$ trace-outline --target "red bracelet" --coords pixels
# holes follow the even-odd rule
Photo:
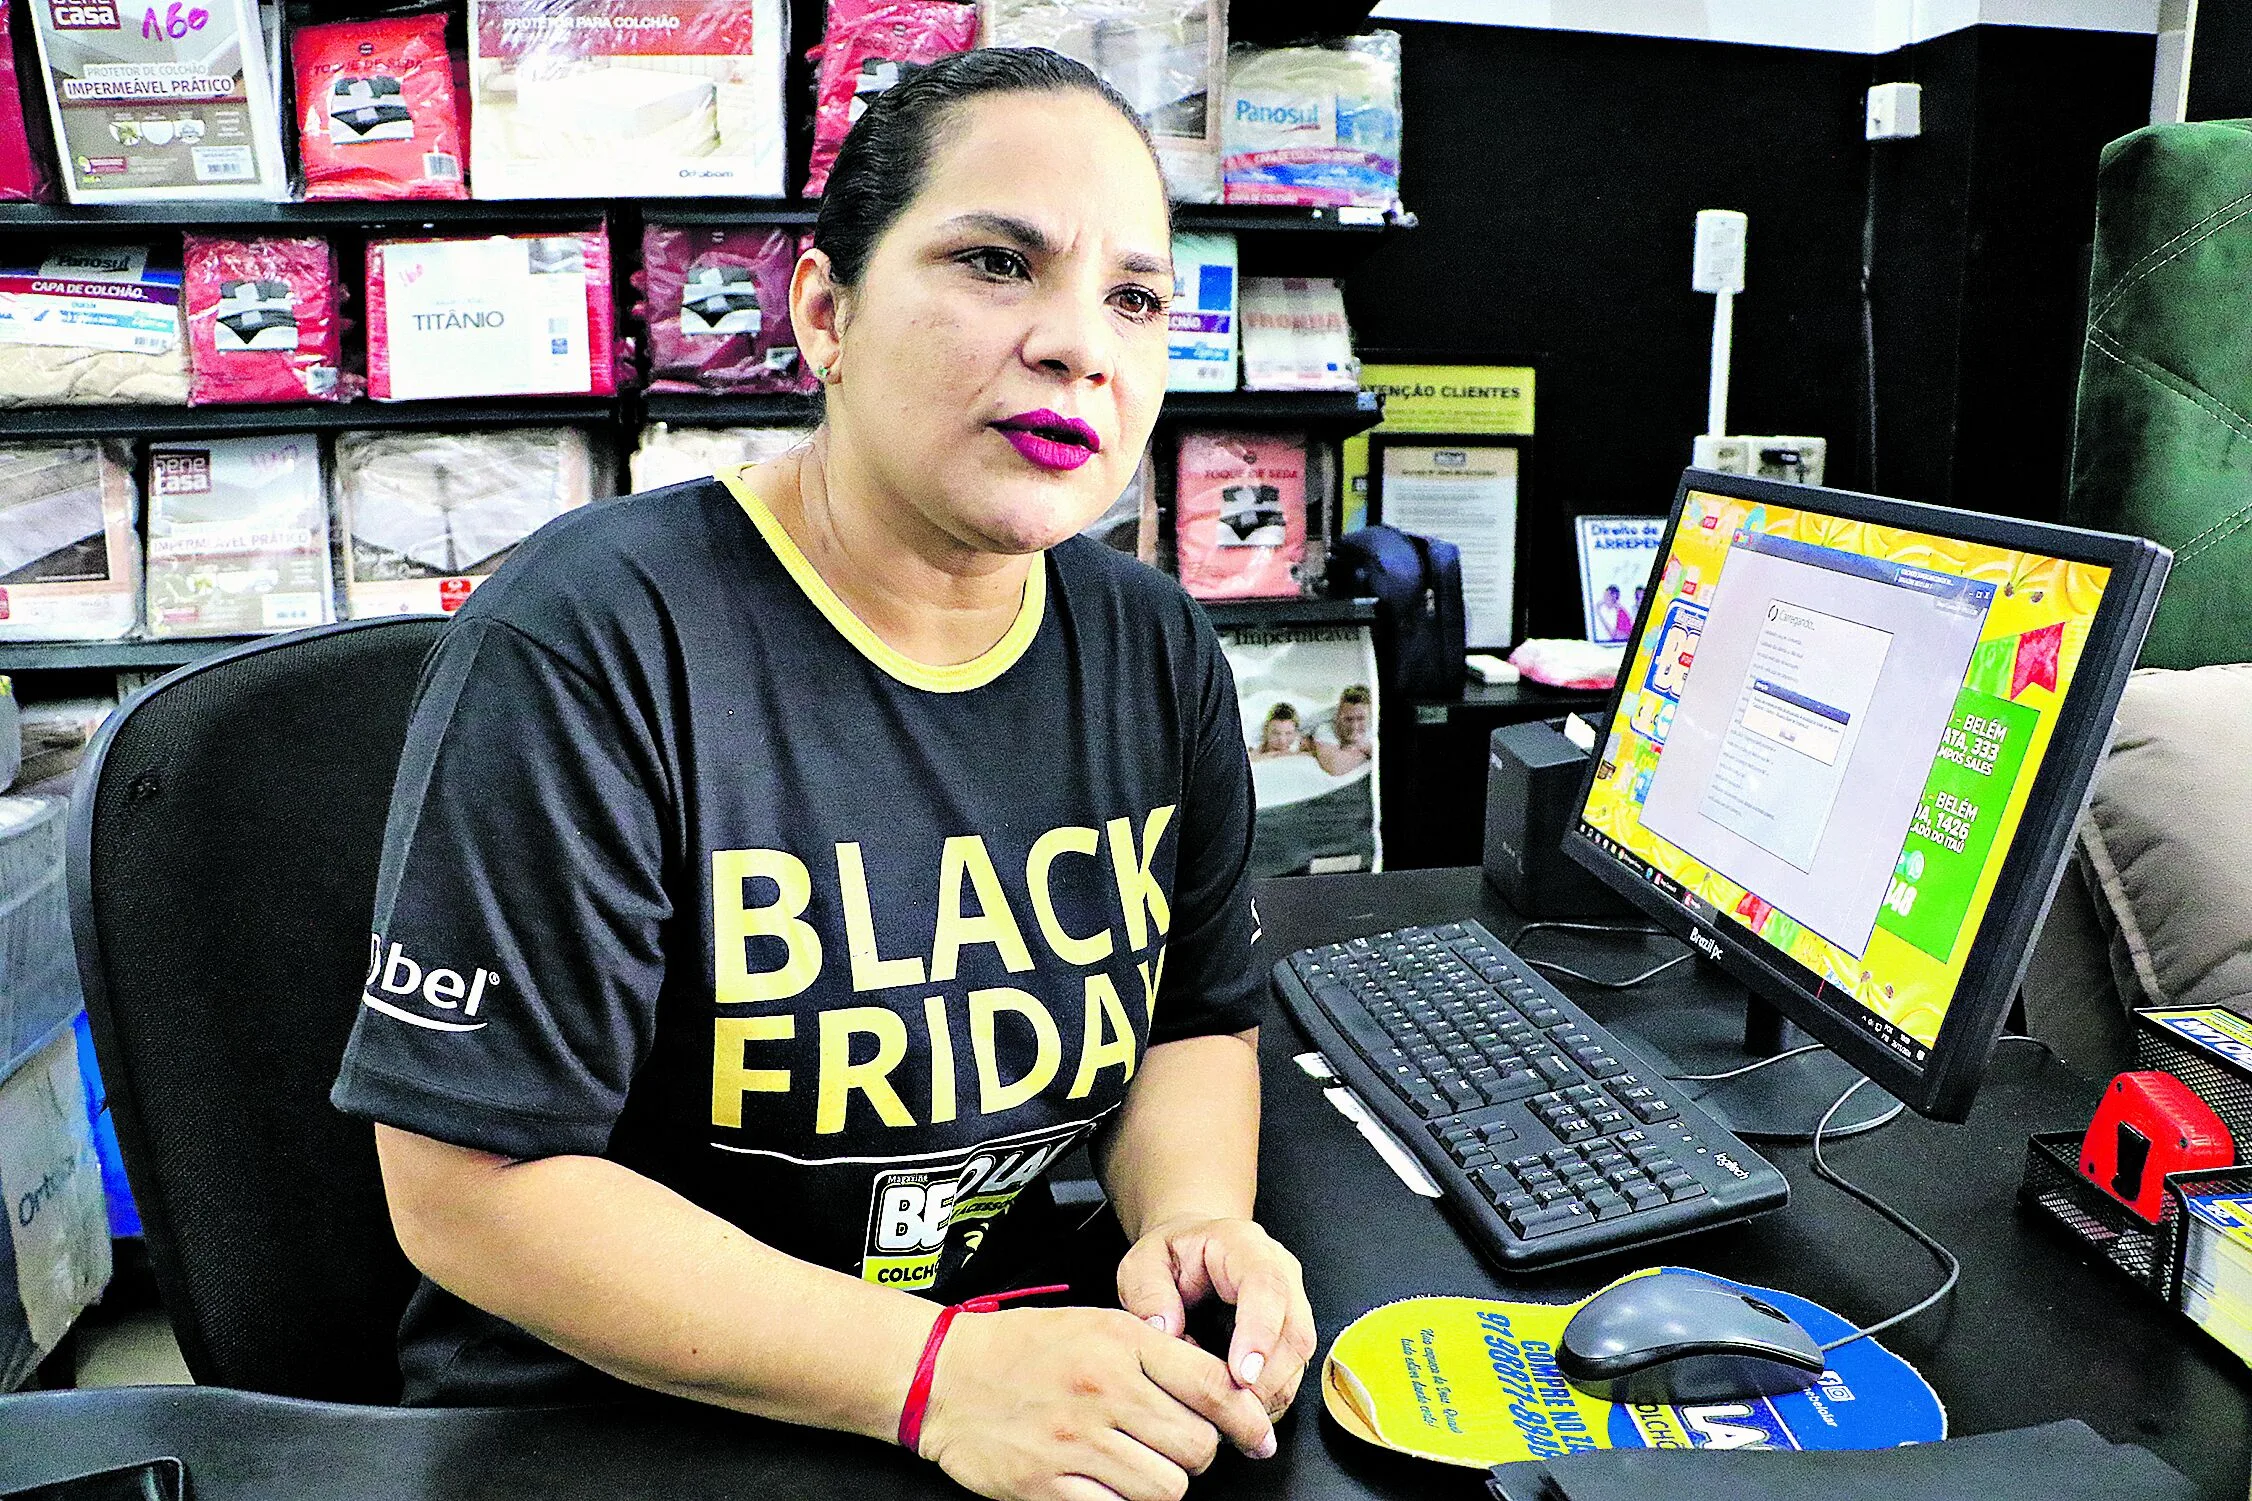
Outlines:
[[[898,1443],[910,1452],[919,1454],[919,1443],[941,1344],[955,1317],[961,1313],[992,1313],[1006,1301],[1034,1296],[1069,1292],[1068,1285],[1052,1285],[1021,1289],[978,1297],[942,1308],[923,1347],[900,1419],[897,1435]]]

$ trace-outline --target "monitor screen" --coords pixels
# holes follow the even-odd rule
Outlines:
[[[1814,491],[1691,478],[1651,580],[1576,825],[1581,857],[1651,910],[1673,909],[1795,991],[1797,1019],[1813,1009],[1844,1022],[1894,1064],[1879,1081],[1921,1080],[1946,1035],[1990,911],[2018,900],[2004,878],[2019,844],[2093,642],[2101,649],[2105,726],[2142,631],[2118,654],[2120,630],[2095,631],[2123,562],[2134,593],[2149,571],[2131,551],[2113,563],[2089,557],[2092,535]],[[2077,812],[2103,736],[2072,736],[2069,816]],[[2043,828],[2056,857],[2034,876],[2044,906],[2063,856],[2063,838]],[[1869,505],[1936,522],[1930,529],[1871,518]],[[2058,538],[2057,551],[2010,544],[2009,530]],[[1999,1015],[1975,1042],[1982,1060]]]

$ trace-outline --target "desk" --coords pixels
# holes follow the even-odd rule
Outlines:
[[[2002,1053],[1967,1126],[1938,1126],[1911,1117],[1834,1151],[1839,1166],[1910,1213],[1962,1256],[1965,1278],[1951,1302],[1886,1339],[1932,1379],[1962,1434],[2080,1416],[2108,1437],[2150,1446],[2219,1501],[2246,1495],[2250,1379],[2234,1359],[2014,1209],[2025,1135],[2074,1123],[2090,1109],[2097,1088],[2028,1046]],[[30,1482],[28,1451],[65,1452],[85,1469],[171,1451],[188,1460],[197,1501],[255,1498],[601,1498],[740,1495],[847,1498],[960,1496],[931,1469],[881,1445],[685,1407],[640,1411],[353,1410],[205,1389],[159,1388],[103,1393],[34,1394],[0,1401],[0,1491]],[[1306,1046],[1288,1020],[1270,1012],[1262,1037],[1267,1100],[1261,1216],[1305,1260],[1310,1297],[1325,1337],[1374,1304],[1419,1293],[1577,1295],[1652,1257],[1622,1256],[1532,1277],[1504,1279],[1487,1268],[1435,1205],[1407,1192],[1289,1059]],[[1876,1318],[1921,1295],[1936,1275],[1921,1250],[1808,1173],[1803,1148],[1769,1150],[1793,1181],[1794,1202],[1781,1214],[1667,1244],[1663,1259],[1791,1289],[1855,1318]],[[1266,1464],[1227,1454],[1191,1495],[1319,1500],[1354,1497],[1478,1499],[1479,1476],[1392,1456],[1336,1432],[1310,1383]],[[1393,925],[1476,915],[1506,939],[1518,922],[1469,869],[1268,882],[1259,896],[1269,954]],[[1674,972],[1630,997],[1580,997],[1606,1022],[1658,1013],[1710,982]],[[1668,1037],[1668,1046],[1694,1054],[1695,1037]]]

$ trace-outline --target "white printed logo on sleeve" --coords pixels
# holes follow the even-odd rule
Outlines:
[[[409,956],[399,942],[386,947],[380,935],[371,933],[371,961],[363,992],[363,1002],[370,1008],[411,1025],[437,1031],[463,1032],[481,1029],[487,1022],[477,1018],[489,992],[503,983],[498,973],[478,966],[466,980],[458,969],[426,967]]]

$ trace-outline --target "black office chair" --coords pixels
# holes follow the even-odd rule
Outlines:
[[[202,1383],[329,1401],[391,1403],[399,1394],[395,1328],[415,1279],[390,1230],[369,1127],[335,1112],[326,1099],[358,1006],[386,810],[419,671],[444,621],[400,617],[317,628],[227,652],[172,674],[113,715],[89,752],[75,794],[69,856],[73,929],[97,1053],[156,1280],[189,1370]]]

